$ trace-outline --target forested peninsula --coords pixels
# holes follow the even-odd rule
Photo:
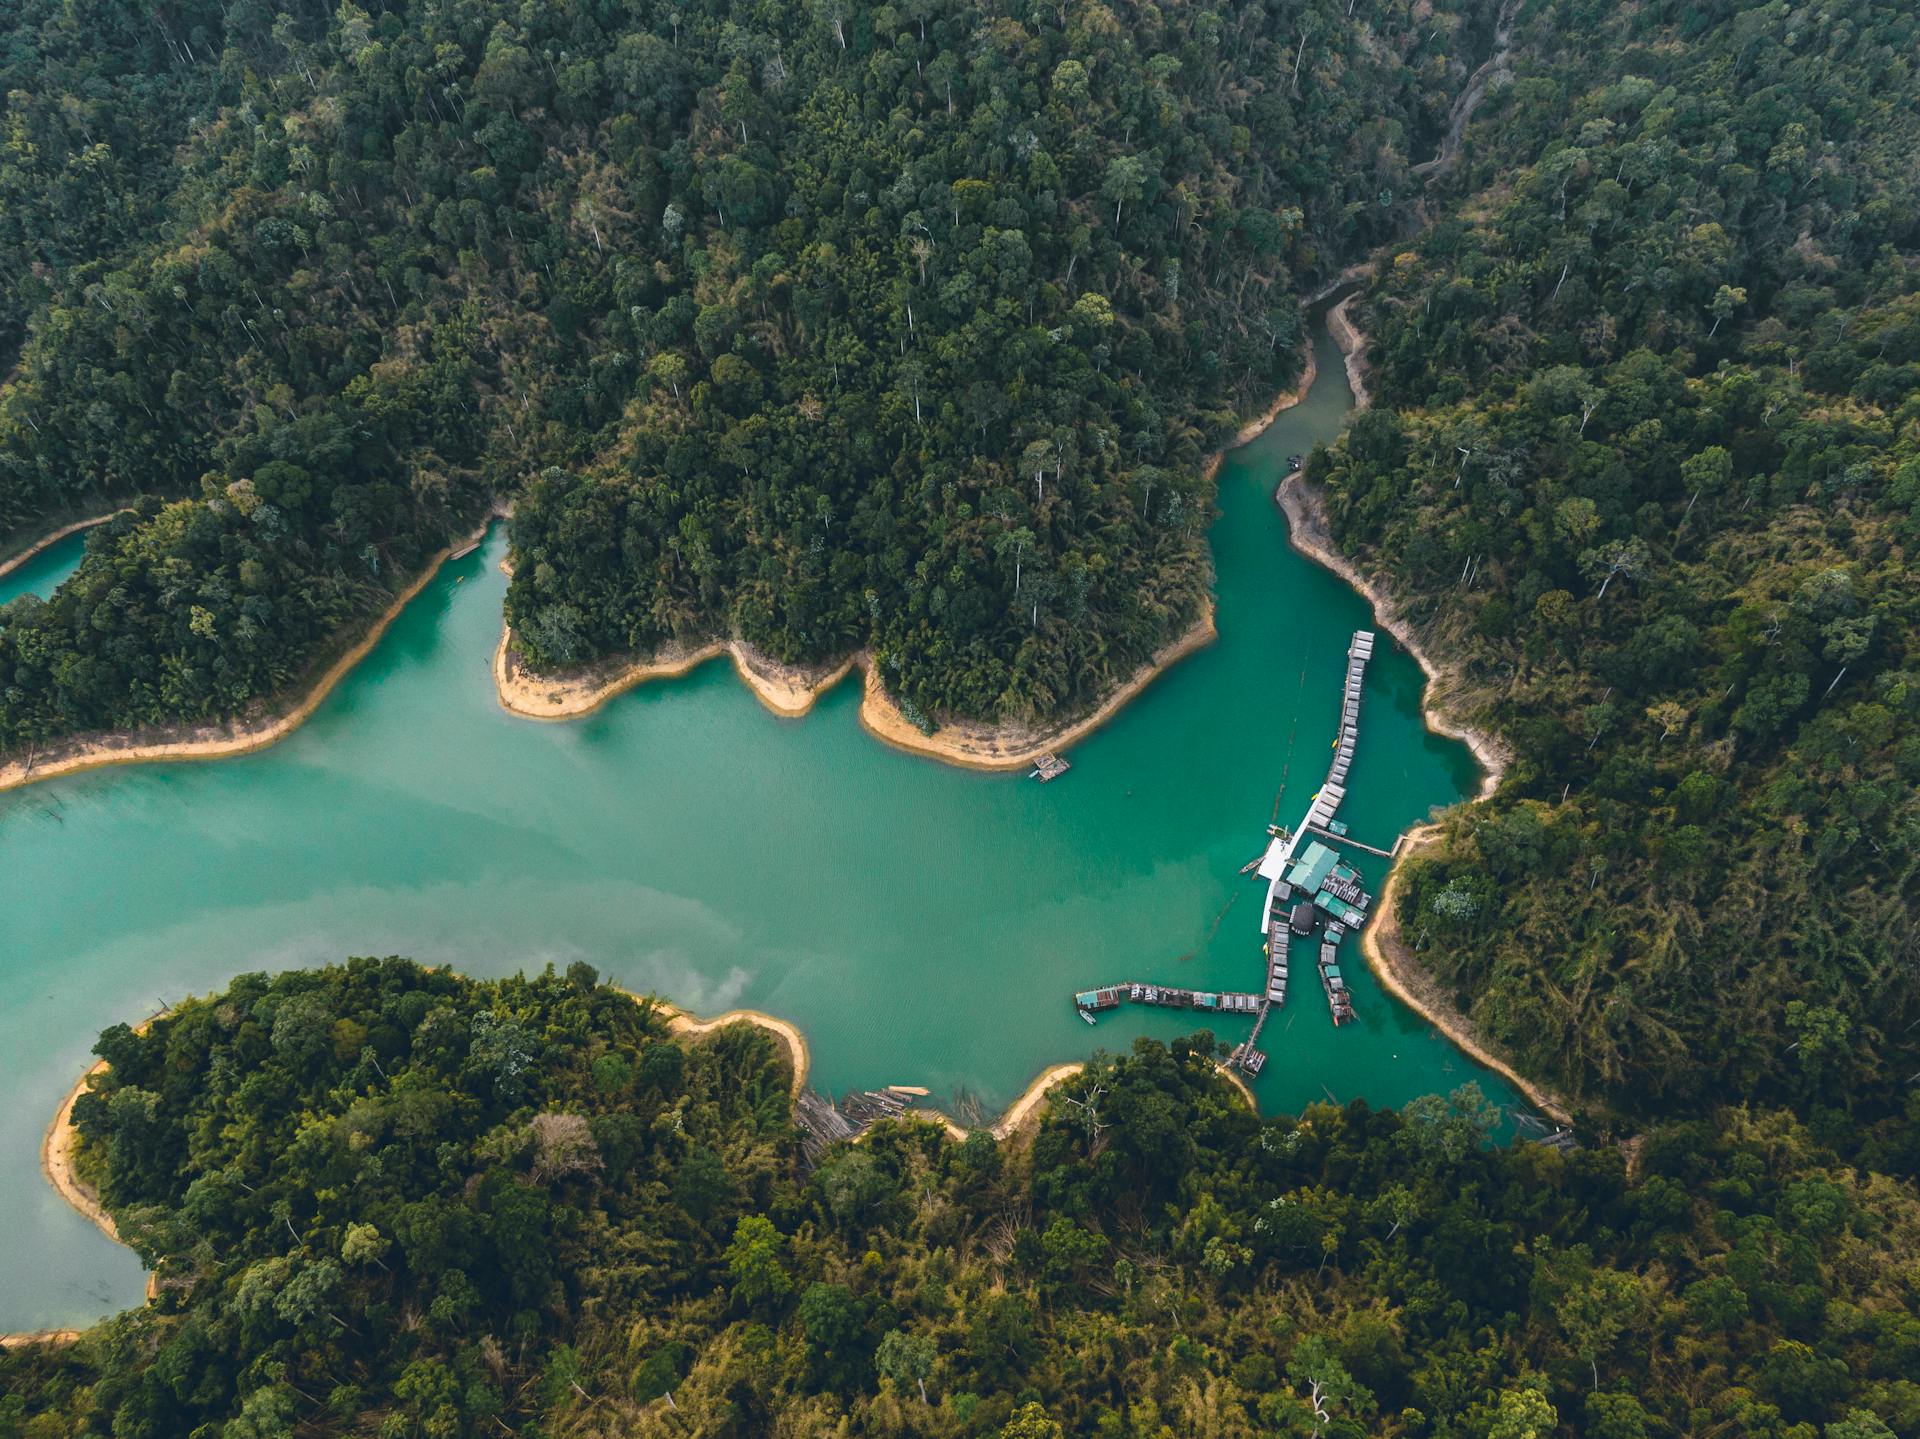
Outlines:
[[[0,751],[82,734],[221,720],[286,693],[362,628],[494,497],[517,496],[509,611],[521,660],[537,671],[736,638],[783,664],[817,664],[867,647],[908,720],[1039,721],[1089,709],[1197,619],[1208,589],[1206,456],[1297,374],[1300,286],[1406,227],[1417,188],[1410,173],[1486,40],[1483,6],[1387,6],[1357,23],[1337,4],[1157,8],[674,4],[241,6],[186,0],[149,15],[25,0],[6,23],[0,339],[0,534],[31,537],[68,512],[132,505],[93,536],[82,571],[46,603],[23,602],[0,631]]]
[[[1913,1313],[1920,1207],[1910,1187],[1848,1169],[1791,1117],[1745,1112],[1651,1129],[1630,1172],[1621,1150],[1486,1145],[1493,1114],[1471,1088],[1387,1114],[1357,1103],[1261,1120],[1217,1077],[1208,1036],[1096,1058],[1020,1136],[956,1141],[923,1119],[890,1120],[808,1168],[792,1118],[788,1049],[753,1025],[676,1037],[661,1012],[600,983],[591,968],[485,983],[391,959],[237,981],[135,1032],[121,1025],[102,1036],[103,1075],[75,1107],[84,1170],[158,1278],[159,1298],[64,1345],[0,1352],[0,1436],[305,1434],[630,1436],[655,1434],[1122,1435],[1645,1435],[1718,1431],[1790,1439],[1884,1439],[1920,1423],[1920,1325]]]

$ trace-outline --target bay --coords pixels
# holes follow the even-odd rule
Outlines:
[[[1269,821],[1294,822],[1326,775],[1351,632],[1372,624],[1364,601],[1290,548],[1272,494],[1288,457],[1337,434],[1350,404],[1337,351],[1318,339],[1319,379],[1305,400],[1222,466],[1215,528],[1219,641],[1174,667],[1072,753],[1073,771],[1052,785],[955,769],[885,748],[858,727],[858,681],[841,684],[798,722],[765,712],[723,661],[633,691],[579,722],[547,725],[503,713],[489,671],[501,619],[503,531],[440,573],[303,728],[276,747],[238,759],[98,770],[0,796],[0,1078],[8,1095],[0,1136],[0,1331],[85,1323],[140,1299],[141,1267],[58,1200],[35,1163],[41,1133],[103,1026],[221,986],[235,973],[393,952],[487,976],[583,958],[626,987],[655,991],[701,1014],[746,1005],[793,1019],[807,1035],[821,1089],[909,1082],[996,1115],[1044,1065],[1198,1028],[1196,1016],[1126,1008],[1087,1029],[1070,1005],[1074,990],[1127,979],[1249,991],[1260,984],[1259,886],[1236,871],[1263,846]],[[1310,968],[1262,1036],[1271,1061],[1254,1088],[1268,1111],[1333,1098],[1394,1105],[1474,1079],[1502,1106],[1517,1096],[1381,990],[1350,951],[1358,1022],[1335,1031]],[[1367,678],[1364,728],[1342,813],[1356,838],[1378,846],[1474,789],[1478,775],[1465,749],[1424,729],[1419,669],[1383,635]],[[1219,1017],[1215,1032],[1238,1040],[1251,1021]],[[1375,889],[1385,862],[1360,856]]]

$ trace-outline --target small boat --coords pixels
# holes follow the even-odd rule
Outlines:
[[[1097,1020],[1093,1014],[1085,1010],[1078,1010],[1080,1017],[1090,1026],[1097,1026]]]
[[[1238,873],[1243,876],[1250,874],[1257,869],[1265,856],[1264,852],[1242,866]]]

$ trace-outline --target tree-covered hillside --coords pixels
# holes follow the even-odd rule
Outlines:
[[[137,1035],[117,1027],[97,1047],[112,1069],[74,1112],[108,1206],[160,1276],[157,1301],[103,1324],[74,1346],[0,1351],[0,1438],[547,1435],[1223,1436],[1637,1439],[1685,1432],[1769,1439],[1885,1439],[1920,1429],[1920,1202],[1909,1188],[1846,1169],[1787,1116],[1744,1112],[1653,1131],[1630,1178],[1620,1152],[1486,1147],[1488,1112],[1474,1090],[1380,1114],[1359,1103],[1258,1120],[1213,1072],[1207,1037],[1095,1061],[1024,1138],[954,1142],[933,1125],[891,1122],[804,1170],[790,1113],[786,1060],[767,1035],[741,1025],[688,1045],[589,970],[482,984],[394,959],[236,982]]]
[[[1339,542],[1398,586],[1412,614],[1467,671],[1472,703],[1510,739],[1518,762],[1496,801],[1453,817],[1443,853],[1414,872],[1403,917],[1421,952],[1490,1035],[1577,1096],[1649,1114],[1755,1095],[1796,1104],[1822,1124],[1920,1114],[1920,799],[1920,188],[1912,158],[1920,149],[1919,18],[1909,6],[1858,0],[1835,6],[1648,4],[1616,12],[1558,3],[1529,7],[1517,43],[1515,80],[1476,119],[1449,214],[1388,259],[1363,305],[1380,402],[1313,468]],[[1920,1161],[1909,1125],[1880,1158],[1910,1173]]]
[[[1197,3],[1176,8],[969,4],[501,3],[76,5],[26,0],[0,18],[6,128],[0,159],[0,546],[25,542],[59,517],[159,497],[99,542],[79,581],[0,628],[0,750],[79,731],[222,716],[286,684],[342,633],[357,629],[494,495],[523,489],[509,612],[535,666],[561,666],[678,637],[733,632],[790,661],[876,646],[888,682],[916,713],[1043,714],[1085,703],[1196,616],[1207,580],[1205,452],[1295,373],[1299,285],[1393,233],[1408,215],[1409,173],[1486,38],[1486,4]]]

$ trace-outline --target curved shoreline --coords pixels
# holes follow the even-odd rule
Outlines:
[[[107,1060],[99,1059],[83,1073],[58,1108],[42,1140],[40,1169],[65,1202],[115,1243],[124,1243],[112,1218],[101,1205],[97,1193],[80,1178],[74,1168],[74,1149],[79,1134],[71,1122],[75,1102],[89,1090],[91,1080],[108,1068]],[[704,1019],[673,1003],[615,986],[617,991],[636,1004],[653,1003],[665,1019],[670,1033],[698,1038],[737,1023],[751,1024],[774,1035],[787,1048],[792,1074],[790,1093],[796,1099],[804,1092],[812,1059],[803,1032],[793,1023],[760,1010],[738,1008]],[[980,1127],[998,1143],[1010,1139],[1039,1114],[1049,1091],[1085,1070],[1085,1061],[1072,1061],[1044,1067],[994,1123]],[[78,1340],[85,1331],[66,1328],[0,1334],[0,1348],[34,1343],[66,1344]],[[963,1141],[973,1132],[938,1109],[911,1108],[903,1115],[938,1125],[955,1141]],[[1249,1087],[1237,1076],[1218,1065],[1214,1066],[1258,1115],[1258,1105]],[[139,1034],[169,1012],[163,1010],[134,1026]],[[148,1273],[147,1300],[157,1293],[157,1277]]]
[[[1366,408],[1370,403],[1370,365],[1366,358],[1364,337],[1350,314],[1350,308],[1363,292],[1356,289],[1329,310],[1326,319],[1329,334],[1341,352],[1355,411]]]
[[[5,577],[60,541],[74,534],[105,523],[125,510],[117,509],[98,516],[81,519],[67,524],[46,535],[24,550],[0,563],[0,579]]]
[[[796,719],[806,715],[821,696],[857,668],[864,676],[859,722],[871,736],[897,749],[964,768],[1003,773],[1027,768],[1044,754],[1077,741],[1108,721],[1171,665],[1217,638],[1211,595],[1199,619],[1185,633],[1160,650],[1088,715],[1045,731],[953,721],[928,735],[912,724],[886,692],[870,651],[861,649],[827,670],[812,671],[780,665],[738,640],[713,641],[694,649],[672,646],[650,658],[570,676],[537,678],[520,667],[512,652],[512,627],[504,627],[492,661],[496,692],[501,707],[517,717],[559,722],[588,716],[618,696],[650,680],[677,678],[722,655],[731,657],[737,675],[766,709],[783,718]]]
[[[568,675],[537,677],[522,667],[512,652],[512,628],[505,624],[492,661],[496,692],[501,708],[522,718],[559,721],[589,715],[617,696],[649,680],[676,678],[723,654],[731,656],[737,675],[769,710],[786,719],[807,714],[819,697],[857,668],[864,677],[859,722],[871,736],[897,749],[954,766],[990,772],[1010,772],[1027,768],[1042,756],[1077,742],[1107,722],[1172,665],[1218,638],[1214,598],[1209,593],[1192,627],[1160,649],[1087,715],[1044,729],[953,720],[927,734],[911,723],[885,689],[870,649],[860,649],[830,667],[813,670],[780,664],[739,640],[714,640],[694,648],[671,644],[646,659],[613,662]],[[1318,376],[1313,346],[1308,342],[1300,379],[1207,459],[1202,474],[1211,480],[1229,452],[1258,438],[1282,412],[1303,401]]]
[[[1410,653],[1427,678],[1421,710],[1428,730],[1465,743],[1482,771],[1482,783],[1470,803],[1484,802],[1497,790],[1513,757],[1504,742],[1492,733],[1449,715],[1446,704],[1467,684],[1458,667],[1435,660],[1401,610],[1398,597],[1364,574],[1334,546],[1326,520],[1323,495],[1310,487],[1301,472],[1284,476],[1274,495],[1287,520],[1290,542],[1297,551],[1337,575],[1368,601],[1379,623]],[[1510,1081],[1530,1102],[1564,1125],[1572,1122],[1566,1102],[1549,1087],[1522,1074],[1515,1065],[1493,1053],[1470,1018],[1460,1011],[1402,940],[1397,912],[1398,891],[1408,860],[1439,837],[1440,826],[1428,823],[1408,832],[1373,908],[1374,921],[1361,930],[1361,948],[1382,988],[1443,1034],[1457,1049]],[[1367,404],[1364,338],[1346,313],[1352,295],[1329,313],[1329,331],[1342,350],[1357,409]]]
[[[810,711],[817,699],[861,662],[861,655],[850,656],[836,666],[819,672],[783,665],[740,641],[712,641],[695,649],[671,644],[647,660],[599,667],[568,676],[539,677],[524,668],[512,651],[512,628],[504,625],[491,662],[500,707],[517,717],[555,722],[585,717],[625,692],[649,680],[677,678],[724,654],[732,659],[737,676],[766,708],[782,718],[799,718]]]
[[[91,1079],[107,1070],[107,1061],[100,1059],[88,1068],[65,1097],[44,1134],[40,1151],[40,1165],[43,1175],[68,1204],[114,1242],[124,1243],[111,1216],[104,1209],[95,1190],[80,1178],[75,1167],[78,1132],[72,1122],[72,1112],[77,1101],[89,1091]],[[144,1031],[150,1019],[137,1028]]]
[[[289,710],[255,719],[80,737],[63,741],[26,759],[16,758],[0,765],[0,793],[49,779],[120,764],[208,760],[238,756],[271,746],[300,727],[319,707],[341,680],[374,648],[400,613],[435,577],[444,563],[467,541],[440,550],[355,643],[337,657]],[[493,517],[489,517],[478,533],[483,536]]]
[[[1564,1126],[1573,1122],[1566,1103],[1554,1090],[1522,1074],[1512,1063],[1496,1055],[1482,1042],[1472,1021],[1459,1010],[1404,942],[1397,911],[1398,889],[1409,859],[1438,840],[1442,827],[1428,823],[1408,833],[1399,858],[1391,867],[1376,904],[1374,922],[1361,930],[1361,948],[1382,987],[1441,1031],[1460,1051],[1506,1078],[1534,1105]]]
[[[736,1023],[745,1023],[772,1032],[788,1049],[792,1075],[790,1094],[796,1099],[804,1092],[811,1063],[810,1051],[800,1030],[790,1022],[758,1010],[734,1009],[708,1019],[701,1019],[667,1001],[657,1001],[672,1033],[696,1036],[707,1034]],[[622,989],[623,993],[636,1002],[643,1002],[647,997]]]

